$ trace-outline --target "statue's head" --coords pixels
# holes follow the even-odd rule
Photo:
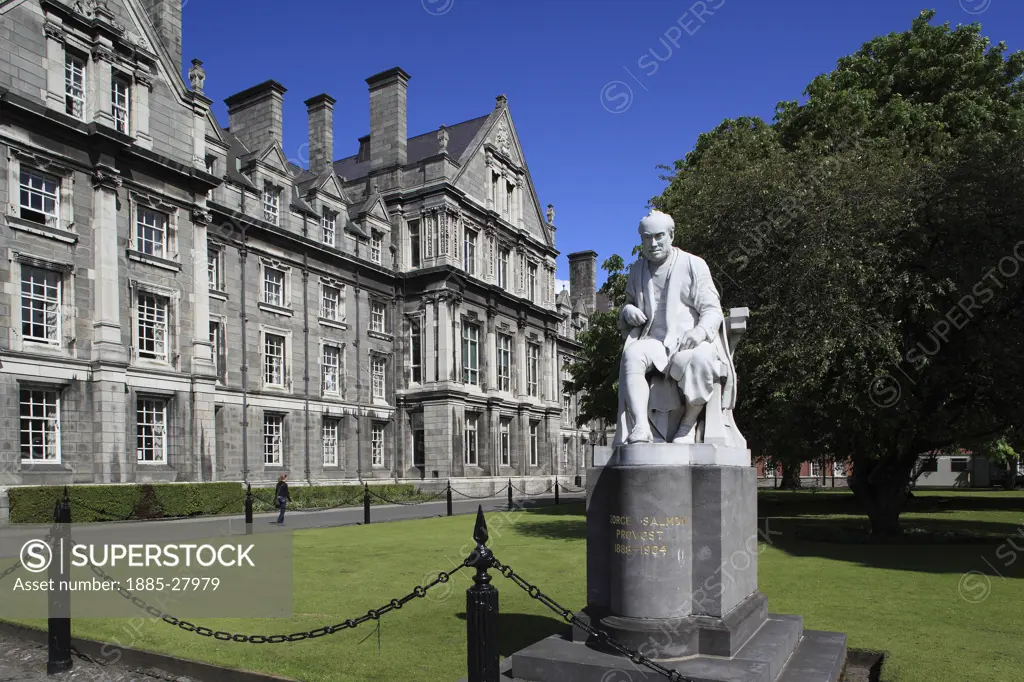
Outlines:
[[[666,260],[671,252],[675,226],[671,215],[653,209],[646,217],[641,220],[638,230],[641,238],[643,255],[649,261],[657,264]]]

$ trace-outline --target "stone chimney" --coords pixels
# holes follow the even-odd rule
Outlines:
[[[318,176],[331,169],[333,162],[333,110],[336,100],[327,94],[321,94],[305,101],[308,113],[309,171]]]
[[[410,76],[398,66],[365,79],[369,87],[370,109],[370,172],[396,165],[404,165],[407,160],[407,86]]]
[[[162,42],[173,58],[176,68],[180,71],[182,67],[182,0],[143,0],[143,4]]]
[[[283,95],[287,90],[279,83],[271,79],[263,83],[231,96],[224,100],[228,107],[230,131],[252,152],[263,149],[272,141],[283,144]]]
[[[567,254],[570,266],[570,300],[573,306],[582,298],[589,312],[596,312],[597,276],[597,252],[590,250]]]

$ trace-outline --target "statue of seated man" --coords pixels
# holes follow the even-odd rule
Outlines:
[[[706,263],[703,259],[673,246],[674,222],[670,215],[654,210],[641,221],[639,227],[643,257],[632,264],[627,277],[626,301],[620,311],[618,326],[625,339],[619,374],[619,415],[615,444],[655,441],[650,414],[680,407],[682,416],[667,428],[673,433],[659,433],[659,441],[676,443],[695,443],[698,419],[722,375],[722,369],[733,372],[731,357],[721,333],[724,318],[719,296]],[[653,382],[657,385],[678,386],[680,396],[653,392],[647,376],[654,371],[673,381]]]

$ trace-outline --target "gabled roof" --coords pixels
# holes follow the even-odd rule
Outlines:
[[[231,181],[255,190],[255,185],[250,181],[248,177],[238,171],[238,167],[237,163],[240,158],[246,156],[249,152],[243,143],[226,128],[222,128],[221,133],[222,137],[229,147],[228,157],[226,161],[226,175]]]
[[[562,289],[556,296],[556,306],[567,306],[567,307],[571,305],[570,299],[570,295],[568,289]]]

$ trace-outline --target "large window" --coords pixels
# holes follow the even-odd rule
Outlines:
[[[969,468],[968,466],[969,462],[968,458],[953,458],[950,460],[951,466],[951,472],[967,472]]]
[[[322,215],[321,224],[322,242],[329,246],[335,246],[336,242],[336,223],[337,213],[336,213],[325,208]]]
[[[226,369],[224,365],[224,348],[223,329],[220,321],[211,320],[209,324],[209,334],[212,351],[212,357],[215,367],[215,371],[218,381],[223,381],[224,373]]]
[[[463,268],[469,274],[475,274],[475,261],[476,255],[477,233],[469,229],[464,229]]]
[[[338,466],[338,441],[339,421],[331,419],[325,419],[322,426],[323,462],[323,466]]]
[[[65,62],[65,97],[66,113],[82,121],[86,120],[87,115],[86,98],[86,64],[84,60],[70,53],[66,53]]]
[[[374,421],[372,428],[371,435],[371,467],[384,467],[384,436],[385,424]]]
[[[375,302],[371,302],[371,331],[382,333],[386,333],[386,308],[383,303]]]
[[[475,414],[466,414],[464,438],[464,465],[478,465],[478,427],[479,417]]]
[[[418,383],[422,382],[422,348],[421,344],[422,334],[421,326],[419,320],[410,320],[410,337],[409,342],[410,356],[409,360],[411,374],[410,379],[412,383]]]
[[[569,439],[563,439],[562,456],[562,462],[561,466],[563,471],[567,470],[568,466],[569,459],[570,441]]]
[[[281,190],[267,182],[264,187],[263,196],[263,212],[264,220],[275,225],[279,225],[280,210]]]
[[[511,390],[511,368],[512,336],[498,333],[496,340],[496,352],[497,386],[498,390],[507,392]]]
[[[286,273],[282,270],[270,267],[264,267],[264,271],[263,302],[280,307],[284,307],[286,301],[285,290]]]
[[[61,457],[60,444],[60,413],[59,398],[57,390],[22,388],[20,392],[20,427],[21,459],[25,461],[38,462],[59,462]]]
[[[530,301],[536,303],[537,298],[538,269],[536,264],[530,264],[528,267],[528,296]]]
[[[22,333],[23,339],[55,345],[61,345],[62,287],[61,277],[59,273],[22,265],[21,276]]]
[[[283,415],[264,414],[264,462],[266,465],[281,466],[283,461],[283,425],[284,419]]]
[[[267,333],[264,337],[264,385],[283,388],[285,384],[285,346],[286,340],[284,336]]]
[[[168,228],[169,218],[167,214],[139,206],[137,210],[136,227],[136,249],[141,253],[167,259],[169,253]]]
[[[420,220],[412,220],[408,222],[408,227],[410,243],[410,267],[417,268],[421,266],[421,259],[420,224]]]
[[[510,255],[510,250],[501,247],[498,254],[497,273],[497,283],[500,288],[507,290],[508,288],[508,274]]]
[[[215,291],[222,291],[224,286],[224,282],[222,274],[222,256],[220,248],[211,244],[207,244],[208,274],[209,289]]]
[[[148,398],[139,398],[137,402],[136,428],[137,436],[137,458],[138,462],[161,463],[166,463],[167,457],[167,440],[166,436],[167,420],[167,403],[164,399]]]
[[[563,395],[563,422],[567,425],[572,425],[572,396],[568,392]]]
[[[372,387],[372,398],[381,400],[385,399],[386,361],[386,357],[379,355],[374,355],[371,359]]]
[[[373,232],[370,241],[370,260],[374,263],[381,264],[382,260],[382,238],[380,234],[376,232]]]
[[[164,361],[168,361],[168,299],[148,293],[139,293],[137,305],[138,327],[138,357]]]
[[[539,425],[536,421],[530,424],[530,442],[529,446],[530,464],[531,467],[537,467],[539,464]]]
[[[499,444],[500,462],[502,466],[511,466],[511,420],[507,419],[502,419],[499,428]]]
[[[529,396],[538,397],[539,379],[539,366],[540,348],[539,344],[527,343],[527,393]]]
[[[337,321],[341,321],[344,317],[342,306],[341,288],[331,286],[324,284],[321,288],[321,296],[320,317],[328,320]]]
[[[463,382],[468,384],[479,385],[479,340],[480,328],[477,324],[465,323],[462,326],[462,350]]]
[[[20,183],[19,215],[23,219],[56,228],[60,226],[60,180],[55,177],[23,166],[20,171]]]
[[[130,123],[131,107],[131,88],[129,83],[126,79],[114,76],[111,82],[111,114],[114,120],[115,128],[119,133],[129,135],[131,131]]]
[[[341,348],[331,345],[323,345],[322,374],[322,392],[327,393],[336,393],[340,392],[341,363]]]

